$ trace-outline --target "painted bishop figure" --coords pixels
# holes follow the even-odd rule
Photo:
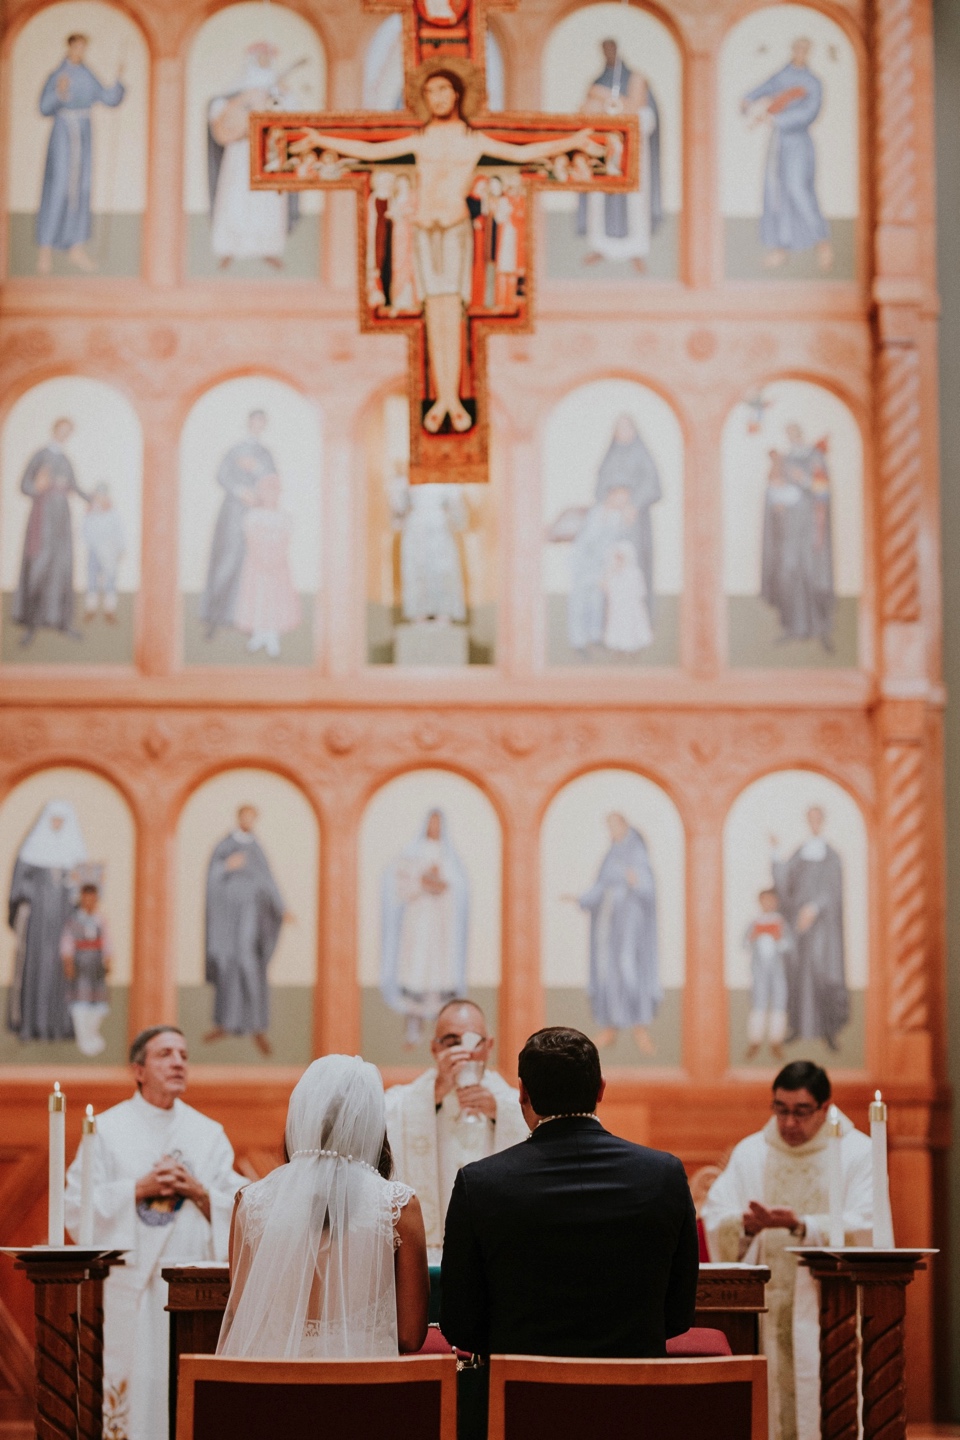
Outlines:
[[[582,191],[630,191],[638,182],[638,131],[635,117],[486,113],[484,68],[486,7],[514,0],[374,0],[369,8],[403,10],[407,112],[393,113],[251,115],[251,185],[265,189],[354,188],[358,194],[362,329],[407,332],[410,341],[411,483],[487,481],[488,439],[485,338],[490,331],[531,329],[533,190],[542,187]]]

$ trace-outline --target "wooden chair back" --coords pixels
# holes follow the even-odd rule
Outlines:
[[[554,1440],[583,1440],[584,1436],[630,1436],[632,1440],[687,1440],[700,1436],[716,1440],[768,1440],[766,1358],[749,1356],[684,1359],[601,1360],[491,1356],[488,1440],[536,1440],[545,1435]]]
[[[456,1440],[456,1359],[453,1355],[378,1360],[274,1360],[234,1359],[205,1355],[183,1355],[180,1360],[176,1436],[178,1440],[268,1440],[282,1435],[290,1440],[338,1440],[345,1436],[371,1436],[390,1433],[391,1440]]]

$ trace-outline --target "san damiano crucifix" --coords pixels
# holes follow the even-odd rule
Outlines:
[[[534,191],[538,189],[630,191],[638,184],[638,131],[636,118],[622,115],[584,117],[485,112],[485,54],[486,7],[510,8],[517,0],[372,0],[368,9],[403,11],[406,110],[394,113],[259,113],[251,116],[251,184],[255,189],[356,189],[358,200],[362,330],[406,332],[410,345],[411,483],[487,481],[488,416],[485,337],[490,332],[532,329]]]

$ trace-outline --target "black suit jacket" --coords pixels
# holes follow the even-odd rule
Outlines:
[[[694,1318],[698,1271],[698,1246],[694,1208],[683,1167],[676,1157],[617,1138],[591,1118],[569,1117],[542,1124],[526,1142],[464,1167],[456,1180],[446,1218],[442,1267],[440,1329],[451,1343],[470,1352],[595,1357],[663,1357],[666,1339],[690,1328]]]

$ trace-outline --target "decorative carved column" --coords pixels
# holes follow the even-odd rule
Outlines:
[[[821,1440],[857,1440],[858,1432],[857,1342],[857,1288],[847,1275],[819,1272],[820,1290],[820,1358]]]
[[[923,700],[890,701],[881,706],[877,716],[881,742],[880,792],[884,864],[884,879],[887,1028],[893,1045],[888,1056],[891,1068],[900,1073],[906,1065],[912,1079],[923,1080],[929,1075],[929,915],[927,862],[928,830],[925,735],[926,707]]]
[[[905,1340],[906,1288],[918,1270],[925,1270],[925,1257],[936,1252],[928,1250],[800,1249],[797,1256],[821,1285],[821,1440],[857,1440],[857,1374],[856,1317],[859,1309],[863,1440],[907,1440],[907,1419],[905,1403]]]
[[[41,1248],[9,1252],[16,1254],[15,1267],[24,1271],[34,1287],[36,1343],[35,1429],[38,1440],[102,1440],[103,1350],[103,1282],[113,1265],[124,1263],[120,1252],[94,1252],[67,1246],[54,1249]]]
[[[919,341],[920,308],[926,296],[928,276],[921,273],[918,131],[918,75],[917,0],[874,0],[872,33],[875,178],[874,288],[877,328],[876,388],[880,522],[879,571],[881,620],[885,624],[915,623],[921,617],[918,542],[922,488],[923,427]]]

